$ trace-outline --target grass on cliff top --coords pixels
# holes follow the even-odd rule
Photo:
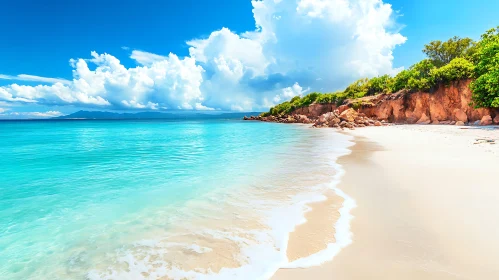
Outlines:
[[[470,86],[473,93],[473,100],[475,107],[499,107],[499,27],[488,31],[482,36],[480,41],[475,42],[469,38],[454,37],[445,42],[433,41],[426,45],[423,50],[427,58],[400,72],[394,77],[386,75],[370,78],[362,78],[349,85],[345,90],[332,93],[322,93],[314,92],[302,97],[296,96],[290,100],[272,107],[269,112],[263,113],[262,116],[279,116],[291,113],[296,109],[308,106],[315,103],[322,104],[334,104],[341,105],[348,99],[356,99],[381,93],[393,93],[403,90],[414,92],[420,91],[431,92],[440,84],[448,84],[452,82],[469,78],[474,79]],[[352,104],[362,105],[360,101]]]

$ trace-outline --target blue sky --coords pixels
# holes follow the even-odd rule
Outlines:
[[[374,0],[285,0],[277,4],[270,0],[260,2],[224,0],[214,1],[191,0],[175,1],[54,1],[0,1],[2,13],[0,24],[3,28],[0,49],[0,112],[4,117],[45,117],[83,109],[96,110],[263,110],[285,99],[314,90],[323,91],[336,91],[359,77],[398,72],[425,57],[421,51],[424,44],[432,40],[444,40],[455,35],[477,39],[486,30],[499,24],[499,1],[486,0],[468,1],[391,0],[380,3]],[[361,5],[367,5],[372,13],[360,10]]]

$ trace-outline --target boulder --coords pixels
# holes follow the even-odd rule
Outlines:
[[[423,113],[421,117],[417,122],[417,124],[430,124],[431,122],[430,118],[425,115],[427,114]]]
[[[382,126],[382,123],[379,121],[375,121],[374,124],[374,126]]]
[[[349,109],[349,106],[347,105],[343,105],[339,106],[337,110],[338,112],[338,114],[340,114],[345,111]]]
[[[493,123],[492,117],[490,115],[487,115],[483,116],[480,122],[480,125],[484,126],[488,125],[492,125]]]
[[[473,125],[475,126],[479,126],[480,125],[480,121],[478,120],[474,122]]]
[[[437,125],[441,123],[437,120],[434,120],[432,123],[433,125]]]
[[[496,115],[494,119],[493,120],[495,124],[499,124],[499,115]]]
[[[297,122],[306,124],[311,123],[310,119],[305,115],[296,115],[295,120],[296,118]]]
[[[350,108],[349,109],[342,112],[339,117],[340,119],[349,122],[354,122],[355,118],[359,115],[358,114],[354,109]]]
[[[461,109],[455,109],[454,112],[454,116],[456,121],[461,121],[465,123],[468,122],[468,118],[465,112]]]
[[[459,126],[463,126],[466,124],[462,121],[458,121],[454,123],[456,124],[454,125]]]

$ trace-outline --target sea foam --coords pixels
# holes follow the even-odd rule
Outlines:
[[[261,209],[252,209],[261,213],[265,227],[261,229],[250,230],[245,232],[217,230],[218,229],[206,230],[199,234],[219,240],[229,240],[237,244],[241,248],[237,257],[240,262],[241,266],[230,268],[225,267],[216,272],[206,269],[187,270],[162,260],[150,261],[156,256],[168,253],[167,246],[156,246],[161,242],[148,240],[136,243],[148,247],[145,258],[136,258],[136,252],[130,251],[120,257],[119,262],[126,264],[127,269],[123,270],[109,269],[105,271],[91,271],[88,275],[88,279],[154,279],[162,277],[167,277],[173,279],[220,279],[224,280],[235,279],[270,279],[279,268],[306,268],[320,265],[331,260],[345,247],[352,243],[352,234],[350,230],[350,222],[353,217],[350,212],[356,205],[355,200],[336,187],[344,173],[343,167],[336,162],[339,157],[349,153],[348,147],[352,143],[344,140],[335,142],[336,148],[330,166],[335,172],[329,182],[310,187],[306,191],[290,196],[290,203],[282,205],[275,202],[253,201]],[[305,214],[312,209],[308,204],[323,201],[328,198],[321,193],[326,189],[332,189],[339,196],[343,198],[343,203],[339,211],[341,217],[330,227],[335,227],[335,242],[331,243],[323,250],[308,256],[289,262],[287,255],[287,251],[290,234],[297,226],[307,222]],[[172,246],[182,246],[193,253],[202,254],[213,251],[215,249],[195,244],[182,244],[168,243]],[[245,211],[251,211],[250,207]],[[160,253],[160,249],[165,251]]]

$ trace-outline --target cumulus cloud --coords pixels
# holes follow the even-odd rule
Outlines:
[[[155,62],[159,62],[164,60],[168,58],[167,57],[147,52],[137,50],[133,50],[131,55],[130,58],[131,58],[138,62],[139,64],[144,65],[150,66]]]
[[[395,73],[400,70],[393,67],[393,49],[407,40],[396,30],[392,6],[379,0],[299,0],[295,1],[257,0],[252,2],[255,22],[255,30],[238,34],[226,28],[214,31],[208,37],[187,41],[189,56],[181,58],[172,53],[166,56],[133,49],[130,56],[139,66],[127,68],[114,55],[92,52],[90,58],[70,60],[73,70],[73,81],[24,75],[14,76],[2,75],[3,79],[39,81],[53,84],[47,85],[29,86],[16,84],[0,87],[0,99],[5,102],[36,103],[47,105],[57,105],[72,104],[82,106],[116,109],[153,110],[235,110],[240,111],[265,110],[277,103],[312,90],[323,91],[333,91],[344,87],[353,80],[361,77]]]
[[[293,98],[291,97],[299,96],[301,97],[305,93],[311,89],[309,88],[304,90],[297,82],[293,86],[289,87],[283,89],[281,94],[275,96],[273,100],[276,104],[284,100],[287,100]]]

